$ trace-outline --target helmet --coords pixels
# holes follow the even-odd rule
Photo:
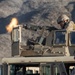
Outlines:
[[[63,21],[67,21],[65,20],[69,21],[69,17],[67,15],[63,14],[64,15],[59,16],[57,20],[57,22],[58,24]]]

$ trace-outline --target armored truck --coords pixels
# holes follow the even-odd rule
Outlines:
[[[70,75],[74,74],[75,62],[75,30],[73,30],[69,32],[68,32],[65,30],[53,30],[49,31],[48,35],[46,36],[45,37],[43,32],[43,34],[38,41],[35,41],[35,42],[31,40],[27,40],[32,44],[23,45],[21,44],[22,36],[21,38],[22,33],[21,31],[23,26],[19,26],[15,28],[14,28],[11,34],[12,44],[11,42],[12,54],[13,57],[9,58],[4,58],[2,59],[3,67],[3,75],[64,75],[62,74],[66,75]],[[49,30],[47,27],[45,30]],[[34,43],[31,43],[32,41]],[[43,43],[44,41],[44,45]]]

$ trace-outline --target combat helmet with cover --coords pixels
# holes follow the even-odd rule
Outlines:
[[[60,15],[57,20],[57,22],[58,24],[63,21],[68,21],[69,23],[70,19],[67,15],[63,14],[64,15]]]

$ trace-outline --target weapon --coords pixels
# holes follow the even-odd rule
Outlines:
[[[27,54],[28,57],[28,54],[31,54],[28,52],[32,52],[34,54],[32,55],[37,55],[44,54],[48,51],[49,52],[51,52],[51,46],[49,46],[53,43],[51,43],[53,38],[52,39],[52,35],[49,35],[53,33],[51,32],[58,29],[57,28],[48,26],[41,26],[29,25],[25,24],[27,25],[22,25],[22,28],[29,30],[37,31],[40,30],[42,31],[40,36],[35,39],[36,40],[32,39],[28,39],[26,43],[26,45],[22,44],[22,42],[18,41],[21,39],[21,28],[20,26],[16,28],[13,29],[12,33],[12,37],[15,37],[11,40],[13,41],[12,44],[12,52],[13,50],[12,54],[13,56],[18,54],[18,53],[22,53],[20,55],[24,56],[25,55]],[[20,35],[19,37],[15,35]],[[14,53],[15,49],[17,49],[16,52],[15,51]],[[49,34],[46,33],[47,31],[48,33]],[[25,52],[26,54],[24,54]],[[14,46],[15,45],[17,46]],[[18,49],[18,52],[17,51]]]
[[[23,25],[23,28],[30,30],[34,30],[35,31],[45,29],[43,30],[48,30],[49,32],[53,30],[58,30],[56,27],[52,26],[39,26],[31,25],[25,24],[27,25]]]
[[[41,30],[41,35],[40,36],[35,39],[37,40],[29,39],[27,41],[27,45],[31,45],[40,44],[45,45],[46,40],[46,36],[48,36],[49,32],[54,31],[52,30],[57,30],[57,28],[49,26],[38,26],[25,24],[24,26],[23,24],[23,28],[28,29],[26,30],[31,30],[36,31]]]

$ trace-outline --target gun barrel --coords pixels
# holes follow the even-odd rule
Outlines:
[[[30,30],[35,30],[33,31],[41,30],[43,28],[41,26],[29,25],[23,25],[23,28]]]

